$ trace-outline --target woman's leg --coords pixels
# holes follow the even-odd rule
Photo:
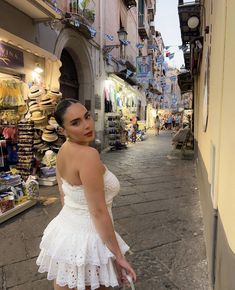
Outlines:
[[[104,286],[101,286],[101,287],[96,290],[109,290],[111,289]],[[91,288],[90,287],[86,287],[86,290],[90,290]]]
[[[76,290],[76,288],[70,289],[66,286],[62,287],[56,284],[54,280],[54,290]],[[101,286],[101,287],[96,290],[109,290],[111,289],[104,286]],[[90,287],[86,287],[86,290],[90,290],[91,289]]]
[[[62,287],[56,284],[55,280],[54,283],[54,290],[76,290],[76,288],[71,289],[70,287],[70,289],[66,286]]]

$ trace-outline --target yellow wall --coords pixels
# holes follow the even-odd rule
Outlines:
[[[234,76],[235,58],[235,0],[213,0],[213,8],[211,11],[211,0],[206,0],[204,4],[206,9],[206,25],[210,25],[210,34],[206,36],[206,41],[204,42],[202,63],[200,75],[197,82],[196,92],[198,92],[196,102],[198,113],[195,114],[196,118],[195,123],[198,123],[196,130],[196,137],[198,144],[209,178],[209,183],[212,183],[211,174],[211,145],[213,144],[216,148],[215,171],[215,176],[214,207],[218,207],[219,214],[220,214],[227,238],[233,252],[235,252],[235,228],[234,224],[235,218],[235,137],[234,129],[235,121],[235,95],[234,88],[235,80]],[[211,45],[210,70],[209,116],[207,132],[203,132],[202,121],[204,86],[205,58],[206,49]]]
[[[218,204],[223,223],[229,243],[234,253],[235,251],[235,228],[234,224],[235,218],[235,151],[234,153],[235,145],[235,135],[234,131],[235,117],[235,105],[234,86],[235,80],[234,76],[235,58],[235,35],[234,31],[235,27],[235,19],[234,15],[235,11],[235,0],[227,0],[226,30],[225,39],[224,79],[223,85],[222,106],[221,131],[221,148],[220,152],[219,187],[218,186],[219,193]]]

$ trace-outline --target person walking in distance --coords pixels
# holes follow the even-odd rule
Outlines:
[[[36,262],[39,267],[39,272],[47,272],[47,280],[54,280],[54,290],[68,290],[109,289],[118,285],[118,280],[124,283],[128,283],[127,274],[135,281],[136,275],[132,267],[123,255],[129,250],[128,246],[114,230],[111,206],[113,198],[118,194],[120,187],[118,179],[101,161],[97,150],[88,146],[95,138],[94,122],[86,108],[75,99],[64,99],[57,105],[54,116],[67,140],[58,151],[56,167],[58,185],[61,198],[62,208],[58,215],[51,221],[44,231],[40,246],[40,253]]]
[[[157,114],[155,121],[156,135],[159,135],[160,125],[160,120],[158,115]]]

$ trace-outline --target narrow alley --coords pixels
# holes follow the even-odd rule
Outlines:
[[[151,132],[145,141],[131,145],[126,149],[118,151],[101,153],[102,159],[109,169],[115,173],[121,183],[121,191],[113,205],[113,211],[116,229],[131,247],[130,259],[137,273],[138,279],[135,289],[162,290],[166,289],[177,290],[209,290],[209,284],[207,274],[207,266],[203,232],[203,224],[195,173],[194,160],[183,160],[172,151],[170,132],[163,131],[157,137]],[[61,207],[57,192],[57,187],[42,187],[41,190],[44,197],[44,204],[40,204],[2,224],[0,231],[1,246],[0,251],[0,289],[23,290],[46,290],[52,289],[52,284],[45,279],[45,275],[37,273],[35,261],[39,251],[39,242],[46,224],[58,213]]]

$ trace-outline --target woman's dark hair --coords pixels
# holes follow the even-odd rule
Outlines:
[[[57,105],[54,114],[55,119],[59,125],[59,126],[63,127],[64,120],[63,118],[66,111],[72,104],[77,103],[81,103],[78,100],[70,98],[65,98],[67,99],[62,99]]]

